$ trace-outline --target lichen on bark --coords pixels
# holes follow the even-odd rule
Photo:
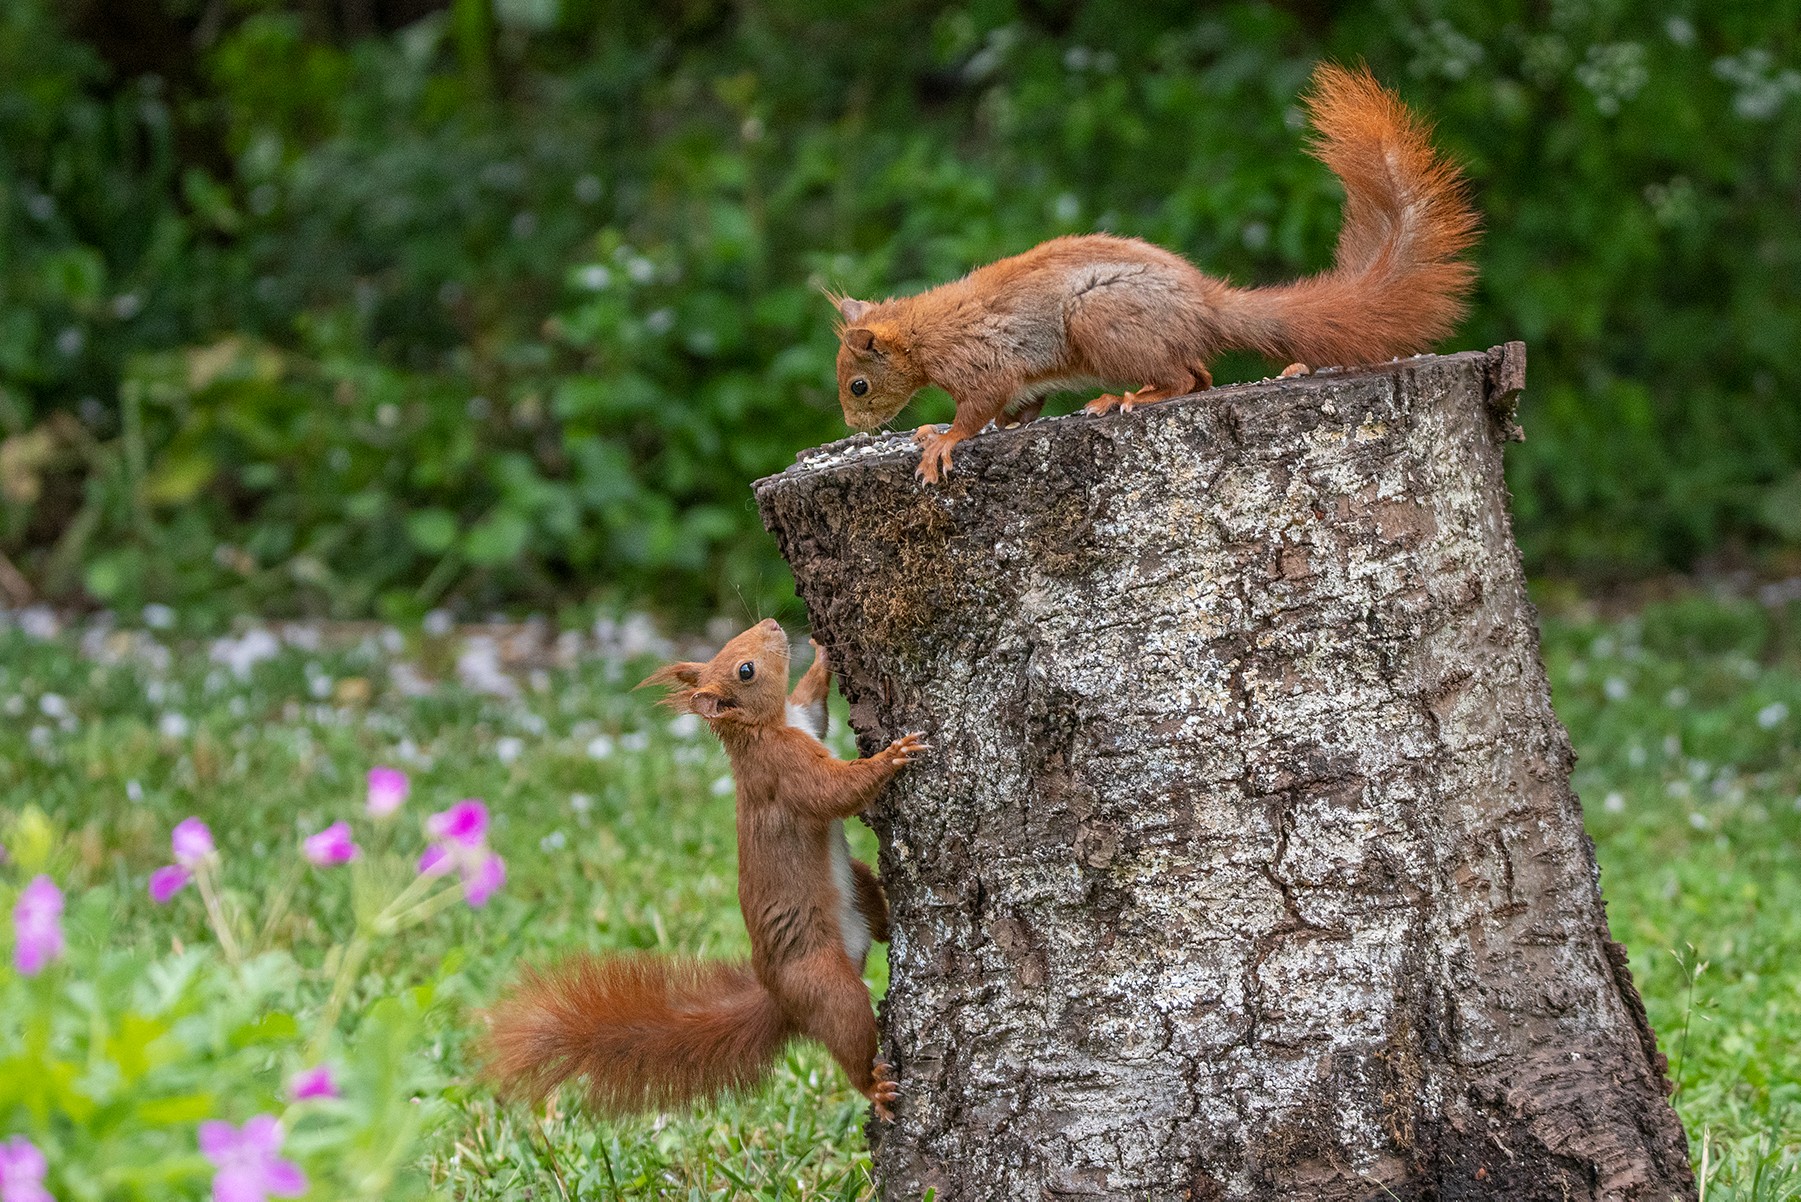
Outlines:
[[[1692,1194],[1684,1137],[1623,955],[1609,938],[1594,857],[1569,780],[1573,754],[1551,703],[1507,509],[1501,452],[1523,376],[1524,348],[1510,347],[1219,390],[1114,416],[1046,420],[963,443],[948,483],[919,485],[905,439],[861,437],[818,450],[755,488],[869,750],[904,730],[927,730],[936,754],[904,775],[871,812],[894,920],[882,1040],[904,1087],[896,1123],[872,1129],[884,1197],[995,1198],[1667,1198]]]

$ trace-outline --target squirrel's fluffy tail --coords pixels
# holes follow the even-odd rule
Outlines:
[[[680,1105],[755,1085],[767,1072],[791,1032],[776,1003],[746,965],[643,954],[577,956],[547,970],[525,970],[516,986],[487,1013],[490,1026],[482,1051],[486,1070],[506,1094],[540,1100],[566,1081],[581,1080],[592,1108],[604,1113],[619,1114]]]
[[[1367,71],[1322,63],[1304,100],[1317,136],[1310,150],[1340,178],[1347,195],[1333,269],[1290,285],[1233,291],[1226,296],[1221,310],[1230,340],[1281,362],[1296,361],[1317,366],[1376,362],[1426,350],[1451,332],[1462,315],[1476,273],[1473,265],[1457,257],[1478,239],[1479,222],[1458,169],[1433,150],[1429,129]]]

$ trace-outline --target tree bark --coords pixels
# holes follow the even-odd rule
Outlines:
[[[1362,1198],[1653,1199],[1693,1196],[1686,1142],[1623,950],[1609,938],[1594,856],[1569,779],[1574,756],[1551,702],[1508,510],[1501,460],[1525,363],[1520,345],[1213,391],[1119,415],[1045,420],[963,443],[945,486],[915,482],[916,449],[896,436],[842,441],[755,485],[759,502],[833,661],[866,752],[905,730],[924,729],[935,747],[871,811],[894,922],[882,1040],[904,1090],[896,1122],[873,1128],[875,1166],[885,1198],[993,1199]]]

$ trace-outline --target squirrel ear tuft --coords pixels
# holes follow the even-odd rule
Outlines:
[[[871,303],[847,297],[837,297],[836,301],[840,314],[845,322],[854,324],[862,318],[870,309],[874,307]]]
[[[862,352],[870,351],[874,347],[875,339],[874,333],[866,328],[854,328],[846,331],[844,335],[844,342],[854,350]]]
[[[693,662],[677,662],[659,669],[641,682],[635,687],[642,688],[652,686],[676,686],[692,688],[698,684],[700,673],[706,665]]]

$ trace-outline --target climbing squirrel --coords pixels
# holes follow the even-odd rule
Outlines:
[[[834,296],[842,321],[836,367],[841,407],[850,427],[868,430],[890,419],[927,384],[947,390],[957,406],[948,431],[922,425],[914,437],[923,450],[917,474],[932,483],[951,468],[954,446],[997,421],[1034,419],[1051,391],[1096,384],[1137,390],[1099,397],[1086,408],[1097,415],[1211,388],[1208,361],[1226,349],[1248,349],[1290,366],[1283,374],[1298,374],[1315,365],[1366,363],[1426,350],[1455,327],[1474,281],[1475,267],[1457,257],[1477,240],[1478,221],[1457,168],[1434,151],[1427,127],[1365,70],[1321,64],[1304,99],[1317,136],[1309,149],[1340,178],[1347,196],[1332,269],[1284,286],[1241,289],[1204,274],[1177,255],[1141,240],[1100,234],[1061,237],[914,296],[874,303]]]
[[[824,1044],[881,1118],[888,1119],[899,1088],[877,1053],[877,1028],[862,970],[871,941],[888,939],[888,905],[873,871],[850,856],[843,821],[863,810],[900,769],[927,750],[919,733],[905,734],[871,757],[839,761],[824,746],[829,668],[823,649],[786,699],[790,654],[786,635],[773,619],[734,637],[710,662],[666,665],[642,683],[669,687],[668,705],[706,720],[729,754],[736,783],[740,905],[753,949],[748,965],[650,954],[579,955],[546,970],[528,969],[490,1011],[481,1059],[504,1093],[540,1100],[566,1081],[581,1079],[593,1109],[615,1114],[675,1106],[756,1085],[790,1037],[803,1034]]]

